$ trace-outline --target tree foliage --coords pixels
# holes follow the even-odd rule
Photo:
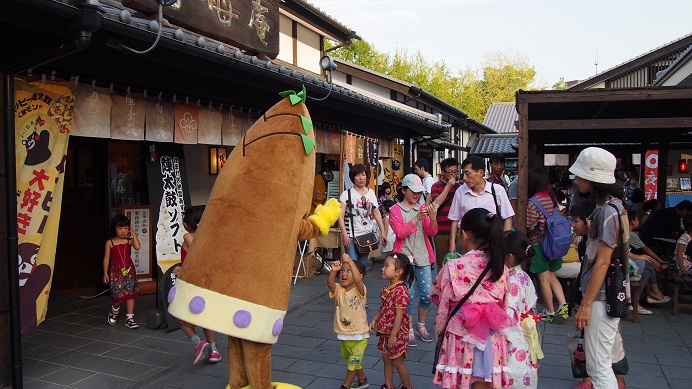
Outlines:
[[[405,48],[397,48],[393,54],[379,52],[372,43],[360,39],[347,46],[335,49],[329,54],[355,64],[418,86],[453,106],[460,109],[476,120],[482,121],[491,102],[515,102],[515,92],[520,89],[528,90],[536,80],[536,71],[527,56],[517,53],[492,52],[484,54],[483,61],[478,68],[469,68],[455,72],[442,61],[432,62],[426,61],[419,50],[414,54],[409,54]],[[325,48],[332,47],[331,42],[325,40]],[[560,85],[559,81],[553,87]]]

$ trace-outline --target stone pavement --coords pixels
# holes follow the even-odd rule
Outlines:
[[[162,329],[152,330],[146,327],[146,312],[155,306],[154,295],[137,298],[136,317],[140,324],[140,329],[130,330],[124,326],[122,317],[114,327],[105,322],[111,299],[106,296],[50,308],[48,319],[22,340],[24,363],[23,367],[25,388],[215,388],[224,389],[227,382],[228,368],[226,360],[227,342],[224,336],[217,336],[219,347],[224,359],[216,364],[205,363],[195,366],[191,364],[193,346],[181,331],[167,332]],[[307,279],[299,279],[293,287],[283,332],[273,350],[273,380],[291,383],[306,389],[339,388],[345,373],[345,362],[340,361],[339,346],[332,329],[333,305],[327,294],[326,274]],[[692,313],[683,311],[679,316],[672,316],[672,302],[663,307],[647,307],[655,311],[653,316],[640,316],[640,324],[634,324],[628,319],[622,320],[622,333],[630,369],[626,378],[627,388],[689,388],[692,377]],[[569,389],[578,383],[571,376],[570,362],[565,347],[565,338],[573,329],[572,320],[560,325],[540,324],[544,354],[539,373],[539,388]],[[410,349],[406,364],[410,370],[414,387],[432,389],[431,372],[434,344],[418,341],[418,346]],[[383,381],[383,364],[376,347],[376,337],[372,337],[364,359],[364,368],[373,388],[379,388]],[[381,264],[369,268],[365,281],[368,287],[369,319],[379,307],[379,291],[386,282],[380,278]],[[428,317],[428,329],[432,329],[434,310]]]

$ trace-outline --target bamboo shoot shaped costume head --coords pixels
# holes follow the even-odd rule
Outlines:
[[[226,166],[221,171],[212,190],[195,238],[175,286],[168,295],[170,313],[180,319],[229,336],[229,389],[248,387],[255,389],[271,389],[271,345],[276,343],[283,327],[288,301],[297,242],[326,234],[340,214],[340,204],[334,199],[316,208],[315,213],[308,216],[311,205],[315,167],[314,132],[305,101],[305,87],[298,93],[288,91],[280,93],[283,98],[256,121],[230,154]]]

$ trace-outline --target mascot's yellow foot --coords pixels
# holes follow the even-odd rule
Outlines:
[[[314,223],[320,229],[320,234],[324,236],[328,234],[330,228],[338,219],[341,213],[341,206],[338,200],[331,198],[323,205],[318,205],[313,214],[307,218]]]
[[[272,387],[275,389],[301,389],[300,387],[286,383],[272,382]],[[251,389],[249,385],[247,386],[240,389]],[[227,385],[226,389],[231,389],[229,385],[231,384]]]

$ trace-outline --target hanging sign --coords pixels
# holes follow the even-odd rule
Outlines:
[[[171,266],[181,262],[181,250],[183,242],[183,237],[186,232],[183,226],[183,214],[187,204],[190,204],[190,197],[187,182],[183,149],[181,145],[166,143],[149,143],[149,156],[146,161],[148,186],[150,197],[150,224],[155,227],[154,250],[157,263],[163,275]]]
[[[251,52],[262,53],[273,59],[279,54],[279,9],[277,0],[208,0],[204,1],[194,0],[179,0],[171,6],[163,7],[164,17],[173,24],[180,26],[189,30]],[[156,15],[158,11],[158,5],[156,0],[122,0],[123,5],[144,13],[148,15]]]
[[[19,286],[21,333],[26,335],[45,319],[55,257],[61,208],[66,157],[74,107],[74,94],[70,89],[74,84],[42,84],[38,82],[28,83],[16,78],[14,96],[15,112],[17,212],[16,216],[18,237]]]
[[[657,191],[658,173],[659,161],[658,150],[647,150],[645,159],[644,164],[645,164],[644,173],[644,191],[646,200],[657,199]]]

